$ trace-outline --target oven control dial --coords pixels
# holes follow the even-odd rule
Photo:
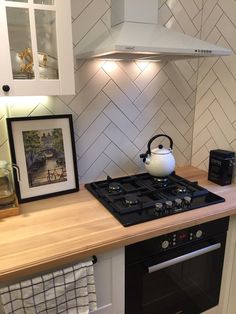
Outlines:
[[[161,246],[163,249],[167,249],[168,248],[170,244],[168,240],[166,240],[162,242]]]
[[[197,239],[201,238],[203,234],[203,231],[199,229],[199,230],[196,231],[195,235]]]

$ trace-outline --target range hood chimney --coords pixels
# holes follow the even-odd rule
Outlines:
[[[110,31],[103,34],[91,42],[85,42],[74,49],[78,59],[99,58],[109,60],[150,60],[154,61],[161,60],[185,59],[195,57],[227,56],[231,54],[231,50],[211,44],[193,37],[177,32],[168,29],[158,24],[158,0],[111,0],[111,27]]]

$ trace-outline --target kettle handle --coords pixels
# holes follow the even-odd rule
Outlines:
[[[163,134],[159,134],[150,139],[148,143],[148,147],[147,154],[149,154],[150,156],[151,152],[151,145],[154,140],[159,137],[167,137],[169,139],[170,143],[170,148],[172,151],[173,147],[173,141],[171,137],[167,135]]]

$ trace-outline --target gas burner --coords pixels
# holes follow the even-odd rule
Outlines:
[[[163,217],[198,208],[223,202],[223,198],[214,194],[202,187],[196,182],[192,182],[178,176],[174,173],[165,178],[156,177],[144,173],[131,176],[122,177],[113,179],[108,177],[107,180],[93,182],[85,185],[85,187],[125,226],[129,226],[155,219],[160,219]]]
[[[125,204],[128,206],[132,206],[138,204],[139,202],[139,201],[135,195],[127,194],[126,196],[125,194],[124,201],[125,199]]]
[[[167,187],[169,182],[169,181],[168,177],[162,177],[164,178],[158,177],[153,177],[153,181],[156,186],[159,187]]]
[[[121,191],[121,187],[120,187],[119,183],[115,182],[113,182],[109,184],[108,189],[109,193],[116,192],[117,192]]]
[[[179,185],[180,186],[176,186],[178,187],[174,188],[172,192],[174,192],[172,193],[176,195],[179,194],[183,194],[187,192],[187,188],[184,186]]]

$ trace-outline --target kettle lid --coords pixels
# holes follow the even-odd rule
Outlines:
[[[166,155],[171,153],[171,149],[167,149],[162,146],[164,145],[159,145],[158,148],[152,149],[151,152],[152,154],[159,155]]]

